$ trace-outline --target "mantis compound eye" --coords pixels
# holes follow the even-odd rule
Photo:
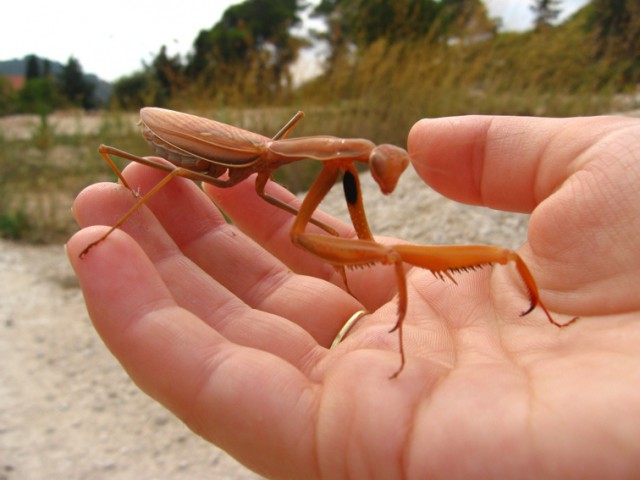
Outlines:
[[[378,184],[383,194],[390,194],[394,190],[401,175],[409,164],[410,159],[407,151],[399,147],[389,144],[382,144],[374,148],[371,152],[369,160],[369,164],[372,175],[374,179]]]

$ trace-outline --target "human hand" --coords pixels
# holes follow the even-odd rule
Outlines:
[[[513,269],[500,267],[457,276],[458,286],[436,280],[427,270],[408,271],[409,309],[405,325],[406,368],[396,380],[387,379],[398,368],[397,336],[387,332],[395,321],[394,277],[386,268],[349,271],[350,286],[360,302],[334,285],[340,281],[334,270],[291,246],[288,231],[293,218],[256,197],[251,181],[226,190],[205,189],[235,222],[228,226],[210,202],[191,182],[176,178],[148,202],[149,209],[135,215],[118,231],[79,260],[78,255],[105,227],[86,228],[74,236],[68,244],[69,257],[77,273],[96,329],[139,386],[174,412],[197,433],[228,451],[246,465],[269,478],[402,478],[493,476],[630,476],[638,470],[640,394],[635,386],[640,376],[640,299],[635,291],[640,277],[639,233],[640,122],[625,118],[549,119],[494,117],[460,117],[419,122],[409,136],[409,149],[418,172],[436,189],[463,202],[532,213],[528,243],[519,250],[535,276],[544,302],[558,317],[582,316],[577,323],[562,331],[550,325],[538,308],[524,318],[516,315],[528,305]],[[77,198],[73,209],[81,226],[113,224],[134,201],[127,190],[110,184],[90,187]],[[164,174],[135,164],[125,169],[128,181],[145,192]],[[326,350],[345,321],[363,306],[372,312],[336,349]],[[318,218],[348,237],[352,229],[321,214]],[[289,202],[291,196],[273,184],[270,193]]]

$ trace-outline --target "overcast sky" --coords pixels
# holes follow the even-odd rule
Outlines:
[[[85,73],[94,73],[106,80],[110,81],[139,69],[143,61],[148,62],[162,45],[166,45],[170,54],[187,54],[198,32],[202,29],[209,28],[217,22],[226,8],[241,0],[189,0],[166,2],[155,0],[109,0],[101,3],[73,0],[19,0],[3,6],[0,16],[0,60],[19,58],[31,53],[64,63],[72,56],[79,60]],[[529,7],[532,0],[485,0],[492,17],[502,17],[505,30],[521,30],[530,28],[532,17]],[[589,0],[562,0],[563,19],[585,4]]]

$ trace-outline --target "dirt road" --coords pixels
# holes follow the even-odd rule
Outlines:
[[[198,479],[203,478],[248,479],[258,478],[223,452],[193,434],[168,412],[136,388],[104,346],[89,321],[81,294],[61,246],[26,246],[0,240],[0,418],[0,480],[78,479],[108,480],[153,479]]]

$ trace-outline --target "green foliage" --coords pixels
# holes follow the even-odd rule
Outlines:
[[[149,72],[136,72],[132,74],[121,78],[116,81],[113,86],[113,93],[112,102],[115,107],[121,109],[136,110],[145,105],[157,105],[155,97],[155,90],[152,77]]]
[[[465,10],[458,10],[458,16],[434,21],[432,29],[426,35],[401,39],[382,37],[366,45],[356,45],[347,56],[332,57],[324,75],[305,86],[299,91],[299,98],[309,104],[326,104],[329,98],[375,112],[374,118],[395,118],[386,128],[401,124],[406,130],[420,115],[433,116],[472,113],[559,115],[597,113],[607,109],[606,99],[623,84],[633,87],[628,70],[640,71],[640,62],[630,60],[637,52],[611,65],[610,58],[594,61],[594,44],[593,25],[589,25],[583,12],[562,25],[524,33],[497,33],[487,21],[485,9],[475,10],[474,16],[465,16]],[[358,2],[356,0],[330,2],[339,6]],[[335,21],[334,11],[327,20]]]
[[[143,70],[121,78],[116,81],[113,86],[112,106],[119,109],[136,110],[146,105],[167,106],[175,93],[183,89],[186,79],[179,57],[171,57],[167,55],[166,47],[162,46],[151,64]]]
[[[94,97],[95,84],[86,80],[79,62],[71,56],[68,62],[56,76],[52,71],[51,62],[33,55],[26,56],[25,77],[26,81],[23,87],[17,91],[4,78],[0,76],[0,115],[14,113],[35,113],[41,115],[47,115],[56,109],[61,108],[76,107],[86,109],[92,109],[97,107]]]
[[[288,68],[296,58],[298,51],[305,43],[290,34],[290,29],[299,24],[298,7],[296,0],[246,0],[245,2],[235,5],[225,11],[221,20],[208,31],[201,32],[195,44],[194,54],[185,67],[188,72],[202,72],[208,81],[209,86],[217,92],[226,91],[228,96],[237,97],[241,91],[245,102],[254,102],[258,99],[266,99],[272,101],[280,95],[283,85],[291,87]]]
[[[442,3],[431,0],[402,0],[394,2],[389,2],[385,0],[323,0],[313,12],[316,16],[325,18],[330,21],[329,25],[331,29],[330,36],[334,36],[338,33],[344,36],[346,40],[360,46],[367,47],[380,38],[384,38],[392,43],[401,39],[414,38],[429,32],[442,8]]]
[[[539,29],[551,26],[558,17],[561,12],[560,4],[560,0],[534,0],[532,6],[530,7],[535,16],[534,23],[536,29]]]
[[[365,48],[382,39],[391,44],[403,41],[414,41],[419,38],[428,38],[432,41],[446,41],[448,35],[458,35],[469,26],[472,19],[482,30],[495,30],[495,25],[488,19],[485,7],[479,0],[403,0],[392,2],[384,0],[322,0],[315,9],[313,15],[326,20],[328,32],[322,36],[332,44],[352,43],[358,47]]]
[[[535,103],[535,96],[587,92],[594,89],[625,88],[638,81],[640,45],[639,3],[632,0],[595,0],[583,10],[593,12],[589,17],[582,13],[559,27],[551,24],[559,12],[559,0],[534,0],[532,7],[537,16],[538,29],[520,34],[498,33],[497,25],[480,0],[322,0],[313,11],[314,16],[325,20],[327,31],[315,35],[327,42],[328,50],[323,75],[297,92],[292,84],[290,68],[305,43],[291,34],[291,27],[299,22],[298,13],[302,6],[293,0],[247,0],[229,8],[211,29],[201,31],[195,40],[193,52],[184,62],[178,57],[170,58],[163,47],[144,72],[122,79],[115,87],[116,105],[135,109],[148,104],[174,107],[196,105],[245,106],[286,104],[296,99],[310,104],[343,101],[376,100],[377,95],[388,102],[392,91],[396,100],[417,89],[419,98],[425,97],[423,85],[428,84],[430,91],[461,91],[460,104],[476,104],[478,94],[498,98],[519,97],[524,91]],[[424,98],[423,103],[434,104],[433,98]]]
[[[31,227],[27,214],[23,211],[17,210],[19,211],[12,211],[4,212],[0,211],[0,237],[15,240],[21,240],[26,238]]]
[[[490,19],[483,4],[477,0],[404,0],[396,2],[353,0],[323,0],[314,11],[314,15],[325,19],[329,31],[320,37],[328,41],[331,52],[327,58],[325,80],[330,79],[329,84],[335,87],[334,79],[341,84],[341,78],[348,82],[337,87],[338,95],[349,98],[358,97],[360,89],[358,78],[354,78],[354,70],[383,58],[386,48],[398,48],[403,51],[416,47],[421,50],[437,49],[453,39],[459,40],[495,34],[496,23]],[[411,67],[403,58],[396,58],[399,69]]]
[[[592,37],[594,58],[619,72],[619,84],[631,84],[640,82],[640,2],[636,0],[593,0],[587,11],[587,17],[585,27]]]
[[[194,42],[193,52],[184,62],[178,57],[169,58],[163,46],[152,63],[140,72],[119,81],[114,91],[115,103],[120,106],[141,106],[142,97],[151,98],[154,105],[169,105],[179,96],[181,101],[192,97],[207,98],[210,103],[239,104],[272,103],[281,101],[291,92],[292,84],[289,68],[297,58],[299,50],[306,45],[305,41],[292,35],[289,31],[300,23],[298,11],[301,7],[296,0],[247,0],[228,8],[220,20],[212,28],[200,31]],[[143,90],[152,91],[152,95],[143,95]]]
[[[35,113],[42,115],[47,115],[60,105],[60,101],[59,92],[57,91],[55,81],[51,76],[39,77],[28,79],[25,83],[24,87],[19,91],[19,109],[22,112]]]
[[[182,72],[183,69],[178,56],[169,57],[166,52],[166,47],[162,46],[159,53],[153,61],[151,68],[156,86],[156,97],[154,105],[166,105],[169,100],[172,96],[174,89],[180,89],[182,86],[183,73]]]
[[[4,135],[0,132],[0,223],[0,236],[17,240],[41,243],[64,241],[77,227],[69,209],[73,198],[86,186],[97,181],[115,179],[98,154],[97,147],[100,143],[108,142],[133,152],[144,153],[144,144],[134,126],[131,116],[105,115],[100,124],[87,129],[86,121],[93,123],[94,115],[78,117],[77,132],[62,127],[68,124],[69,116],[65,114],[55,114],[50,117],[42,117],[30,126],[27,140],[21,134],[14,138],[11,133]]]

